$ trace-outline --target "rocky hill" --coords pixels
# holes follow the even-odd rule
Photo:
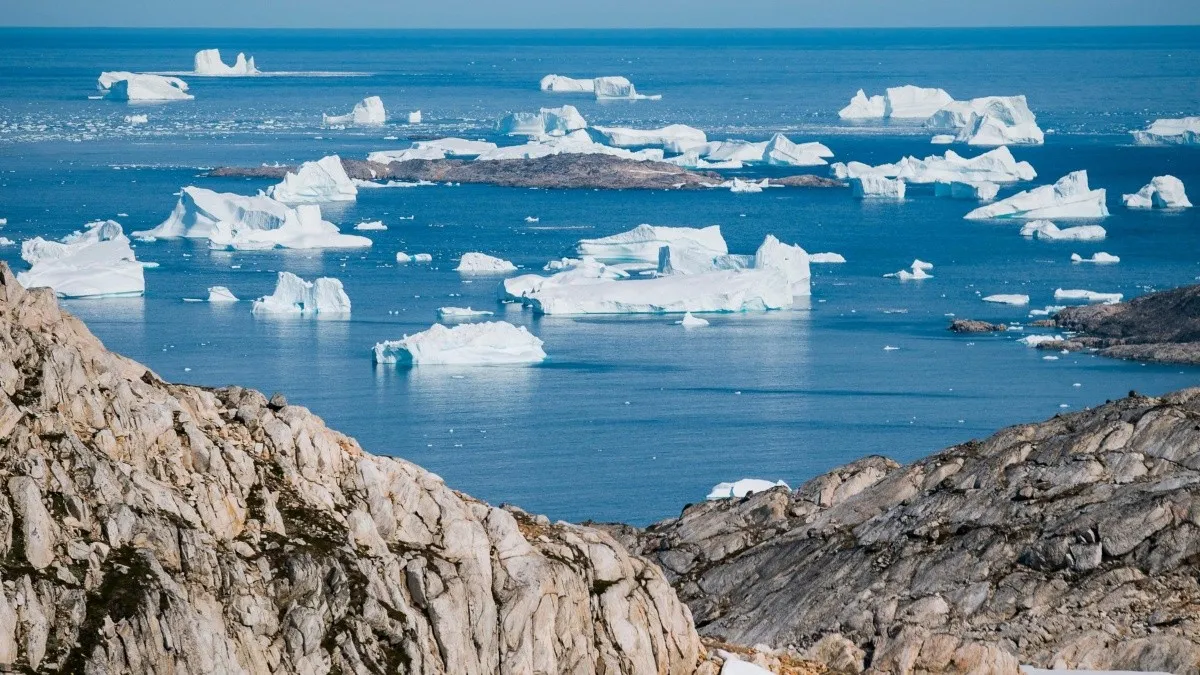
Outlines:
[[[1068,349],[1098,348],[1103,355],[1119,358],[1200,365],[1200,284],[1144,295],[1127,302],[1110,305],[1094,305],[1066,308],[1054,317],[1059,328],[1081,332],[1065,342]]]
[[[25,291],[0,263],[0,671],[92,673],[653,673],[679,675],[694,672],[702,649],[688,612],[657,567],[630,555],[605,532],[493,507],[447,488],[438,477],[402,460],[372,456],[303,408],[242,388],[211,389],[169,384],[141,365],[108,352],[77,319],[61,311],[49,290]]]

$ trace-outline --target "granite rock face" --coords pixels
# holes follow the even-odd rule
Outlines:
[[[0,671],[90,673],[651,673],[681,675],[693,672],[703,651],[687,610],[657,567],[630,554],[602,531],[493,507],[447,488],[439,478],[408,462],[370,455],[305,409],[240,387],[214,389],[168,384],[141,365],[109,352],[44,289],[26,291],[0,263]]]
[[[661,565],[692,610],[701,635],[737,643],[789,648],[832,665],[817,646],[832,636],[863,652],[865,669],[893,673],[934,672],[1016,673],[1018,665],[1200,673],[1200,388],[1156,398],[1133,396],[1090,410],[1006,429],[985,440],[957,445],[905,467],[881,457],[868,457],[810,481],[792,493],[783,487],[744,498],[688,506],[679,517],[646,528],[612,527],[615,536]]]

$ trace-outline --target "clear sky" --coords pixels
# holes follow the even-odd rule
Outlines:
[[[603,0],[599,2],[572,0],[21,0],[0,0],[0,25],[15,26],[423,28],[632,28],[655,27],[706,28],[735,27],[908,27],[1116,25],[1200,25],[1200,0]]]

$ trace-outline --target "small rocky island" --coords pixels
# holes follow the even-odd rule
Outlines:
[[[1055,318],[1057,327],[1079,333],[1057,346],[1074,350],[1096,348],[1102,355],[1125,359],[1200,365],[1200,284],[1144,295],[1119,304],[1072,307],[1060,311]]]

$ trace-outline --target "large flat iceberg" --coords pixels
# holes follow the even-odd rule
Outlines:
[[[540,87],[541,91],[557,93],[594,93],[595,89],[595,78],[578,79],[554,74],[544,76],[540,82]]]
[[[887,88],[885,95],[867,97],[864,91],[860,89],[848,105],[839,112],[841,119],[926,119],[939,109],[952,102],[953,98],[942,89],[917,87],[912,85]]]
[[[462,256],[456,271],[467,274],[504,274],[517,270],[516,266],[509,261],[479,252],[468,252]]]
[[[288,172],[281,183],[268,188],[267,194],[278,201],[290,204],[311,204],[329,202],[354,201],[357,197],[357,188],[347,174],[338,155],[329,155],[317,161],[304,162],[296,173]]]
[[[558,108],[542,108],[536,113],[520,112],[512,113],[501,119],[497,126],[500,133],[511,135],[520,135],[538,138],[548,136],[563,136],[571,132],[588,128],[587,122],[574,106],[566,105]]]
[[[464,365],[477,366],[500,365],[526,365],[539,363],[546,358],[542,340],[529,333],[525,327],[518,327],[504,321],[461,324],[451,328],[436,323],[428,330],[397,340],[377,343],[373,351],[375,364],[423,365]]]
[[[681,153],[706,145],[708,141],[705,131],[681,124],[673,124],[661,128],[644,130],[619,127],[592,127],[591,131],[598,141],[614,147],[624,148],[645,147],[661,147],[668,152]]]
[[[323,124],[330,125],[379,126],[386,123],[386,112],[380,96],[370,96],[356,104],[350,113],[343,115],[322,115]]]
[[[948,150],[942,155],[933,155],[920,159],[909,155],[895,163],[872,166],[861,162],[835,163],[831,166],[831,175],[841,180],[853,179],[865,175],[874,175],[901,179],[908,183],[923,184],[942,182],[976,182],[1009,183],[1034,179],[1037,175],[1031,164],[1025,161],[1018,162],[1007,147],[999,147],[970,158],[962,156],[952,150]]]
[[[339,279],[325,277],[309,282],[290,272],[279,272],[276,287],[272,295],[261,297],[253,301],[252,310],[253,314],[296,314],[300,315],[319,314],[345,316],[351,312],[351,303]]]
[[[142,296],[145,289],[143,265],[137,261],[128,239],[117,222],[109,220],[90,223],[85,230],[71,234],[58,242],[36,237],[22,243],[21,256],[32,268],[17,275],[18,281],[26,287],[50,287],[58,297],[71,298],[118,297]]]
[[[1134,137],[1135,143],[1142,145],[1191,145],[1200,144],[1200,116],[1189,116],[1191,117],[1157,119],[1145,129],[1131,132]]]
[[[143,74],[118,71],[102,73],[98,81],[98,85],[108,99],[132,102],[161,102],[191,100],[195,97],[189,94],[187,83],[178,78],[151,74]]]
[[[1106,230],[1100,225],[1084,225],[1064,228],[1060,228],[1052,221],[1042,219],[1026,222],[1019,233],[1023,236],[1032,237],[1042,240],[1081,241],[1094,241],[1106,239]]]
[[[1035,116],[1029,108],[1025,96],[992,96],[977,98],[966,101],[952,101],[932,114],[925,122],[925,127],[942,132],[955,132],[957,141],[980,146],[1001,146],[1015,144],[1025,144],[1040,145],[1044,143],[1044,133],[1037,125]]]
[[[526,302],[539,314],[556,315],[763,311],[789,308],[793,305],[794,297],[788,275],[779,269],[743,269],[717,271],[695,275],[674,275],[648,279],[614,280],[601,280],[579,285],[546,284],[526,294]]]
[[[1170,175],[1153,177],[1151,182],[1133,194],[1126,194],[1122,197],[1124,205],[1129,208],[1155,208],[1159,209],[1182,208],[1190,208],[1192,205],[1188,198],[1182,180]]]
[[[966,214],[965,219],[990,219],[1097,218],[1109,216],[1106,204],[1106,193],[1104,189],[1089,189],[1086,171],[1080,170],[1068,174],[1052,185],[1041,186],[976,209]]]
[[[137,237],[207,239],[212,249],[257,250],[275,248],[305,249],[328,248],[359,248],[372,246],[371,240],[365,237],[340,233],[336,225],[322,220],[319,206],[301,205],[293,208],[267,196],[246,196],[229,193],[218,193],[207,189],[190,186],[182,189],[179,201],[168,218],[154,229],[133,233]]]
[[[260,74],[252,57],[247,58],[244,53],[238,53],[234,66],[229,66],[224,63],[218,49],[206,49],[196,53],[194,59],[194,71],[196,75],[203,76],[226,77],[251,76]]]
[[[601,238],[580,240],[576,245],[577,255],[590,257],[609,264],[632,262],[658,263],[659,249],[678,240],[689,240],[716,255],[728,253],[728,247],[717,225],[699,228],[658,226],[643,224],[631,230]]]
[[[593,94],[597,100],[612,99],[637,100],[656,100],[661,99],[661,95],[649,95],[639,94],[631,81],[623,76],[607,76],[585,79],[572,78],[555,74],[544,76],[540,82],[540,89],[545,92],[577,94],[584,93]]]

